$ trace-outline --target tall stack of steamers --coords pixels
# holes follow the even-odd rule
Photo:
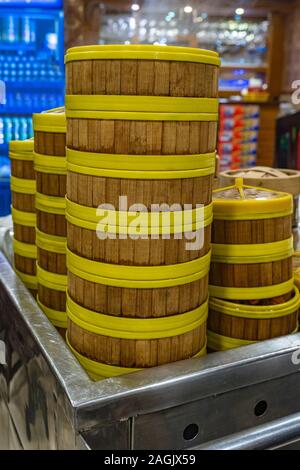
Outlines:
[[[218,110],[217,98],[219,58],[215,53],[196,49],[150,46],[96,46],[70,49],[66,56],[67,90],[66,102],[68,179],[66,215],[68,223],[68,297],[67,301],[68,329],[67,337],[69,344],[83,365],[95,377],[113,375],[201,355],[206,352],[206,321],[208,310],[208,282],[212,213],[212,195]],[[203,243],[195,250],[186,250],[186,241],[182,232],[187,229],[191,230],[203,218]],[[184,204],[188,205],[191,217],[190,224],[186,224],[174,216],[174,220],[165,220],[158,212],[175,205],[182,216]],[[102,223],[97,214],[97,206],[107,204],[108,210]],[[115,217],[106,222],[110,210],[116,210]],[[149,214],[151,210],[157,214],[149,224]],[[139,210],[141,214],[135,223],[135,210]],[[197,210],[197,204],[203,204],[205,209]]]
[[[243,185],[215,193],[213,239],[211,246],[213,213],[212,190],[215,167],[215,153],[218,113],[218,72],[220,61],[217,53],[191,48],[131,45],[127,46],[87,46],[70,49],[66,56],[67,91],[65,109],[53,110],[34,116],[34,160],[37,189],[35,194],[38,304],[65,338],[70,348],[91,377],[96,380],[206,354],[209,276],[211,255],[213,259],[210,276],[211,302],[208,324],[208,346],[210,350],[222,349],[296,331],[299,292],[293,285],[290,266],[291,248],[290,218],[292,211],[292,200],[287,194],[262,191],[259,195]],[[238,220],[245,208],[252,207],[247,220]],[[277,297],[270,303],[259,300]]]

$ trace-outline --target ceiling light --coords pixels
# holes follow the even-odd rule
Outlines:
[[[184,12],[187,13],[192,13],[193,9],[190,5],[186,5],[184,8]]]
[[[139,11],[140,7],[139,4],[135,3],[134,2],[131,6],[131,9],[134,11]]]
[[[235,14],[238,15],[243,15],[245,12],[246,11],[242,8],[238,8],[235,10]]]
[[[167,15],[168,16],[172,18],[174,18],[176,15],[174,11],[169,11]]]

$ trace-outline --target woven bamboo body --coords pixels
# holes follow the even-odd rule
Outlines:
[[[168,121],[156,120],[152,121],[138,120],[110,119],[98,119],[72,118],[68,119],[67,140],[67,147],[75,149],[89,151],[91,152],[142,155],[195,154],[201,154],[214,151],[216,146],[217,121],[201,121],[201,115],[198,121]]]
[[[30,227],[14,222],[14,238],[18,240],[25,243],[34,244],[35,242],[35,227]]]
[[[190,251],[186,249],[187,240],[183,237],[182,239],[176,239],[174,235],[170,235],[170,239],[162,239],[161,235],[159,239],[143,238],[134,239],[130,238],[123,239],[115,238],[100,240],[95,231],[84,228],[68,223],[68,245],[71,251],[86,258],[109,263],[124,264],[122,265],[150,266],[183,263],[203,256],[210,250],[211,224],[203,229],[203,246],[199,249]]]

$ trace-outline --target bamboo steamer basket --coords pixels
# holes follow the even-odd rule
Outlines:
[[[219,60],[217,55],[183,48],[131,47],[116,46],[106,47],[90,46],[68,50],[66,58],[67,78],[66,115],[67,119],[67,155],[68,285],[67,311],[68,315],[68,342],[80,361],[93,377],[109,376],[166,363],[205,353],[208,282],[210,250],[211,198],[214,169],[218,104],[216,98]],[[196,253],[184,252],[184,241],[176,238],[175,234],[180,233],[179,225],[157,222],[157,239],[150,239],[146,220],[152,204],[188,204],[192,215],[191,229],[198,220],[197,204],[205,205],[203,213],[203,245]],[[117,221],[106,225],[100,221],[100,232],[116,236],[97,240],[96,229],[99,225],[96,208],[103,203],[111,205],[117,212]],[[121,236],[128,227],[128,219],[136,209],[130,209],[136,203],[142,204],[141,215],[141,236],[130,240]],[[154,86],[151,78],[146,86],[142,73],[154,67],[156,76]],[[120,194],[128,196],[125,210],[119,199]],[[170,239],[164,239],[161,235],[172,225]],[[189,80],[179,80],[179,72],[190,75]],[[127,86],[136,72],[138,77],[134,86]],[[212,70],[215,83],[207,78]],[[180,329],[173,328],[179,321]],[[122,77],[118,78],[118,66]],[[158,213],[164,210],[156,207]]]
[[[292,208],[292,198],[289,194],[243,185],[243,179],[236,179],[236,185],[214,191],[214,218],[212,234],[212,260],[210,274],[210,293],[212,297],[221,298],[229,300],[244,300],[255,301],[262,299],[289,295],[293,288],[292,267],[293,246],[291,220]]]
[[[286,302],[276,305],[254,306],[240,304],[213,298],[210,298],[208,325],[208,348],[212,351],[216,351],[225,350],[264,340],[297,332],[298,330],[298,315],[300,300],[299,291],[297,287],[293,287],[293,297]]]
[[[38,302],[41,308],[60,333],[64,336],[67,324],[66,315],[66,291],[67,279],[66,256],[66,232],[65,209],[66,179],[66,157],[65,153],[66,137],[66,125],[64,108],[57,108],[43,113],[33,115],[33,121],[35,141],[34,152],[34,164],[36,173],[37,187],[36,201],[37,219],[36,239],[37,251]]]
[[[14,230],[14,239],[13,243],[14,253],[14,263],[15,271],[33,295],[36,296],[37,289],[36,266],[35,226],[36,218],[34,204],[35,190],[36,186],[33,159],[33,139],[29,139],[22,141],[11,141],[9,145],[9,152],[11,163],[11,179],[12,201],[12,215]]]
[[[215,98],[218,94],[218,76],[220,61],[217,53],[196,48],[144,45],[110,45],[102,46],[96,45],[70,48],[67,52],[66,59],[67,94],[106,95],[135,95],[189,97],[208,97]]]
[[[298,222],[299,201],[300,189],[300,171],[288,169],[278,169],[266,167],[254,167],[249,169],[237,170],[230,170],[220,173],[219,177],[220,185],[221,187],[233,185],[236,177],[242,177],[245,184],[257,187],[263,187],[277,191],[286,192],[292,194],[294,199],[293,227],[297,226]]]

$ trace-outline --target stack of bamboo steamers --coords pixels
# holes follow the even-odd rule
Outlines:
[[[212,237],[212,260],[210,272],[210,308],[208,324],[208,349],[213,350],[225,350],[262,340],[295,332],[298,328],[299,291],[293,284],[292,261],[293,250],[292,227],[293,203],[291,194],[243,185],[243,180],[238,178],[233,186],[214,191],[214,217]]]
[[[216,53],[189,48],[151,46],[87,46],[68,50],[66,57],[67,88],[66,107],[34,115],[34,140],[11,143],[15,267],[18,274],[36,296],[41,309],[66,340],[70,348],[91,377],[96,380],[206,354],[206,345],[212,351],[223,350],[295,332],[298,325],[299,290],[293,284],[292,263],[292,196],[278,191],[246,186],[239,177],[232,186],[212,192],[215,164],[215,151],[218,111],[217,98],[219,59]]]
[[[212,213],[212,188],[214,169],[218,108],[217,96],[219,59],[214,52],[176,47],[144,46],[89,46],[70,49],[66,56],[67,89],[66,104],[67,130],[67,197],[66,201],[68,286],[67,299],[68,330],[67,343],[92,378],[99,379],[204,354],[206,350],[206,322],[208,310],[208,282]],[[197,249],[187,250],[183,230],[193,231],[200,221],[204,226],[202,233],[203,241]],[[181,217],[185,203],[189,207],[190,222],[182,224]],[[165,219],[166,212],[173,204],[172,217]],[[149,225],[150,209],[157,214]],[[196,208],[197,203],[205,205],[204,211]]]
[[[14,229],[14,238],[13,242],[15,270],[33,296],[36,296],[37,290],[36,264],[37,252],[35,242],[35,227],[36,223],[35,206],[35,198],[36,186],[33,157],[33,139],[22,141],[10,141],[9,151],[11,162],[11,180],[12,202],[12,214]]]
[[[34,166],[36,174],[36,181],[37,189],[35,197],[36,217],[37,272],[38,292],[37,300],[39,305],[49,319],[64,337],[67,325],[66,310],[66,290],[67,280],[66,257],[66,226],[65,211],[66,177],[67,169],[65,152],[66,140],[66,125],[64,108],[58,108],[39,114],[35,114],[33,118],[34,134]]]

